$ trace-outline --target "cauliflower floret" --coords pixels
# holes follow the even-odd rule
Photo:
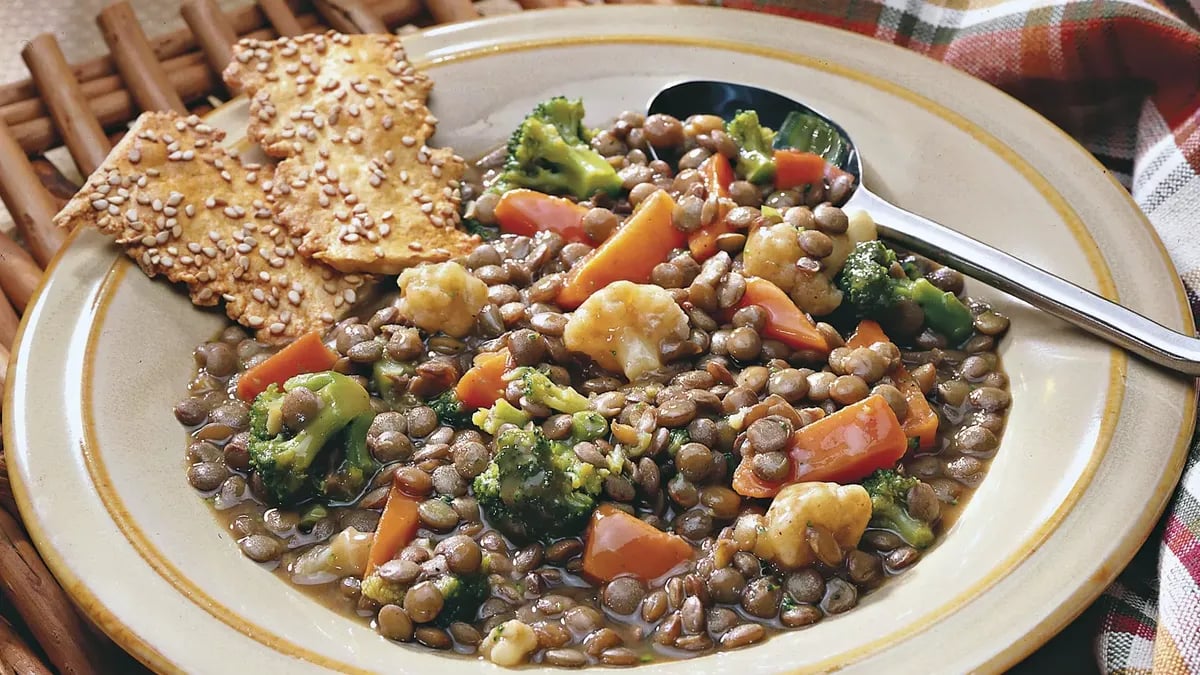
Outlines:
[[[843,485],[821,482],[805,482],[786,486],[774,498],[765,516],[760,520],[735,525],[735,539],[739,529],[753,527],[757,536],[753,542],[754,553],[763,559],[772,561],[782,569],[796,569],[812,564],[816,557],[807,542],[806,529],[810,524],[819,525],[830,531],[842,549],[852,549],[857,545],[867,526],[872,513],[872,505],[869,493],[860,485]]]
[[[816,316],[824,316],[834,311],[841,304],[842,294],[833,281],[843,266],[847,257],[858,242],[876,239],[876,229],[873,221],[865,211],[857,211],[849,215],[849,225],[845,233],[830,235],[833,245],[833,252],[821,261],[821,271],[812,271],[798,267],[796,263],[805,255],[799,244],[797,227],[785,222],[759,228],[750,234],[744,248],[744,269],[747,274],[767,279],[787,292],[802,310]]]
[[[332,567],[344,576],[349,575],[362,577],[366,569],[370,547],[373,541],[373,532],[361,532],[353,527],[348,527],[330,539],[330,551],[332,558]]]
[[[484,639],[479,648],[484,657],[499,666],[512,667],[525,663],[529,655],[538,648],[538,637],[530,626],[513,618],[493,628]]]
[[[563,337],[567,349],[587,355],[605,369],[623,372],[630,381],[662,366],[659,347],[666,341],[687,339],[689,333],[688,318],[668,291],[658,286],[637,284],[626,281],[617,281],[591,295],[572,315],[566,325]]]
[[[472,275],[466,268],[455,262],[427,264],[407,269],[399,276],[398,283],[401,293],[398,309],[413,324],[429,332],[442,331],[454,337],[464,337],[473,329],[477,316],[488,302],[488,288],[486,284]]]
[[[848,256],[858,243],[877,239],[877,230],[874,220],[866,211],[856,210],[848,213],[848,227],[845,234],[832,237],[834,244],[832,253],[821,261],[823,265],[822,273],[832,279],[840,273]]]

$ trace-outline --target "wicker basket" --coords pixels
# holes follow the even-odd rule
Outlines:
[[[52,217],[75,192],[85,176],[98,166],[132,119],[142,110],[189,111],[202,114],[229,96],[218,75],[230,58],[232,44],[240,37],[268,38],[334,29],[343,32],[406,32],[420,27],[472,19],[484,15],[590,4],[579,0],[263,0],[232,12],[222,12],[212,0],[184,0],[181,12],[188,28],[148,39],[127,2],[121,1],[104,8],[96,19],[111,54],[73,65],[67,62],[53,34],[35,36],[21,51],[32,77],[0,87],[0,194],[15,226],[13,237],[0,233],[0,387],[2,391],[14,332],[45,268],[65,238],[51,224]],[[145,670],[79,614],[38,555],[20,521],[0,451],[0,674],[139,672]],[[648,0],[670,5],[676,0]]]

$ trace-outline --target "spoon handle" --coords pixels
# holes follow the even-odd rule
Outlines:
[[[1200,375],[1200,339],[1179,333],[1063,279],[970,237],[896,206],[860,186],[847,206],[866,209],[877,222],[880,236],[998,289],[1155,363],[1188,375]]]

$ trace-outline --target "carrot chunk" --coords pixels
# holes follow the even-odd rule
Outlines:
[[[309,373],[319,372],[331,369],[339,356],[323,344],[320,332],[311,332],[301,336],[275,354],[243,373],[238,380],[237,389],[237,396],[244,401],[250,401],[273,384],[281,385],[293,376]]]
[[[606,503],[600,505],[593,514],[585,535],[586,545],[582,561],[584,574],[597,582],[606,582],[623,575],[632,575],[646,581],[657,578],[692,556],[692,547],[687,541],[676,535],[660,531],[649,524]]]
[[[649,283],[654,267],[668,258],[672,251],[685,245],[687,236],[673,225],[674,200],[664,191],[660,190],[650,195],[616,232],[603,243],[573,266],[558,297],[558,304],[567,310],[577,308],[594,292],[614,282],[623,280],[638,283]]]
[[[784,481],[774,484],[761,480],[752,470],[747,459],[743,460],[734,472],[733,489],[744,496],[760,498],[774,496],[784,485],[801,482],[821,482],[850,483],[861,479],[878,469],[894,467],[907,450],[907,439],[892,409],[880,395],[873,395],[796,431],[790,440],[788,451],[791,461],[791,475]]]
[[[908,412],[902,424],[905,434],[910,438],[917,438],[921,449],[928,449],[934,447],[940,419],[927,400],[919,385],[902,363],[898,364],[887,373],[905,398],[908,405]],[[855,332],[847,342],[850,348],[867,347],[877,342],[891,342],[878,323],[871,320],[863,320],[858,326]]]

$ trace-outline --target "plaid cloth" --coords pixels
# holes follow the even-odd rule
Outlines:
[[[917,51],[984,79],[1030,105],[1079,140],[1126,186],[1158,231],[1186,285],[1195,316],[1200,312],[1200,0],[1053,1],[1049,0],[906,0],[718,0],[718,4],[804,19],[858,32]],[[1157,530],[1124,574],[1079,621],[1093,625],[1096,664],[1103,673],[1200,673],[1200,444],[1194,444],[1180,486]],[[1078,672],[1080,663],[1053,666],[1053,672]]]

